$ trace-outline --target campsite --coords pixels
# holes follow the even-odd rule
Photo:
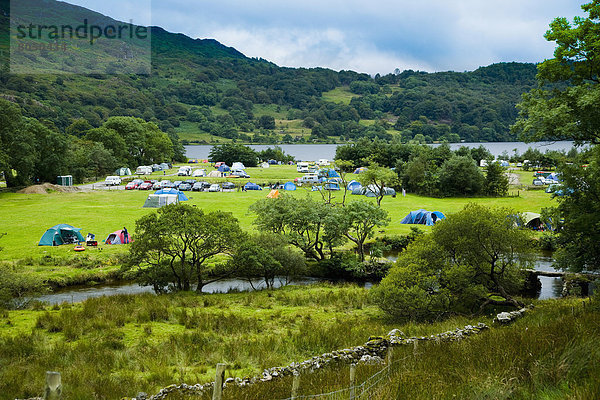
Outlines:
[[[103,246],[101,241],[118,228],[126,227],[135,237],[135,221],[155,209],[143,207],[148,197],[156,191],[92,190],[66,193],[54,192],[43,194],[0,193],[0,222],[7,234],[1,240],[5,251],[0,252],[0,260],[19,259],[22,268],[59,286],[107,279],[114,276],[119,270],[118,258],[127,251],[126,246]],[[542,190],[520,190],[516,197],[488,198],[434,198],[410,194],[386,198],[381,205],[391,216],[391,223],[377,235],[401,235],[409,233],[411,225],[400,223],[409,212],[421,209],[440,211],[446,215],[457,212],[470,202],[493,206],[504,206],[520,212],[539,212],[556,200]],[[240,222],[243,230],[254,230],[254,216],[248,213],[248,208],[257,201],[267,197],[270,191],[266,190],[259,190],[212,192],[184,192],[189,199],[186,203],[208,211],[219,210],[231,212]],[[79,228],[83,237],[90,233],[94,234],[99,241],[99,246],[74,256],[72,246],[36,246],[47,229],[63,223]],[[284,185],[300,175],[294,166],[272,166],[268,169],[257,168],[249,174],[258,177],[244,180],[248,182],[258,182],[265,186],[279,182]],[[312,191],[310,186],[303,186],[294,191],[278,190],[293,196],[320,199],[322,195],[317,191]],[[67,262],[74,257],[81,259],[86,263],[97,264],[98,268],[72,268]],[[224,182],[228,178],[197,178],[211,182]],[[365,198],[348,193],[348,202]],[[530,172],[521,171],[522,181],[529,179]],[[333,196],[342,197],[342,192],[332,192]],[[426,230],[431,228],[424,225],[419,228]]]

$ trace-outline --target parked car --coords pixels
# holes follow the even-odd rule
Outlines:
[[[122,181],[120,177],[118,176],[107,176],[107,177],[104,182],[105,185],[108,186],[113,186],[120,185]]]
[[[250,178],[250,174],[249,176],[244,170],[232,170],[231,173],[232,176],[236,176],[242,178]]]
[[[203,191],[203,182],[196,182],[192,187],[192,191]]]
[[[208,191],[211,192],[220,192],[221,190],[221,186],[218,184],[213,184],[209,187]]]
[[[139,185],[139,190],[151,190],[153,186],[152,182],[146,181]]]
[[[160,190],[162,187],[160,182],[157,182],[152,185],[152,190]]]
[[[533,185],[537,186],[541,186],[544,185],[544,182],[540,179],[537,178],[533,180]]]
[[[161,186],[161,188],[167,188],[171,187],[172,183],[171,184],[170,180],[164,180],[160,182]]]
[[[222,184],[222,189],[227,190],[231,190],[235,189],[235,184],[234,184],[230,182],[226,182]]]
[[[203,189],[207,189],[210,188],[211,184],[209,182],[203,181],[202,180],[203,188]]]
[[[181,191],[187,191],[191,190],[192,186],[188,183],[183,182],[183,183],[180,184],[178,188]]]
[[[125,190],[133,190],[137,189],[138,185],[138,184],[132,181],[130,182],[128,182],[125,187]]]
[[[179,186],[184,182],[182,181],[175,181],[174,180],[173,185],[172,187],[179,188]]]
[[[320,183],[320,180],[317,174],[308,174],[301,177],[302,178],[297,178],[295,181],[300,184],[316,184]]]
[[[196,180],[192,179],[187,179],[189,180],[185,180],[182,182],[189,184],[191,186],[195,184],[196,182]]]

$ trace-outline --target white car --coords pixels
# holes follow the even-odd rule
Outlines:
[[[104,184],[107,186],[113,186],[120,185],[122,182],[121,178],[118,176],[109,176],[105,179]]]
[[[320,183],[320,179],[319,179],[318,175],[314,174],[307,174],[298,179],[298,183],[303,184],[315,184]]]
[[[220,192],[221,190],[221,186],[218,184],[213,184],[209,187],[208,191],[211,192]]]

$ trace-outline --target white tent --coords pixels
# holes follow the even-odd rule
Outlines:
[[[270,167],[268,163],[264,162],[261,164],[261,168],[268,168]]]
[[[222,176],[222,172],[218,171],[212,171],[206,176],[209,177],[220,177]]]
[[[194,169],[192,175],[194,177],[205,177],[206,175],[206,170],[204,169]]]
[[[234,162],[231,168],[233,170],[245,170],[246,168],[243,163],[239,162]]]
[[[174,194],[150,194],[146,200],[143,206],[145,208],[159,208],[169,204],[176,204],[179,202],[178,195]]]

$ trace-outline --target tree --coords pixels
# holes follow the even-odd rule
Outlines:
[[[309,198],[300,199],[290,195],[283,195],[279,198],[273,199],[263,199],[253,204],[249,210],[257,215],[256,224],[260,230],[284,235],[290,243],[303,251],[305,255],[318,261],[325,260],[325,248],[331,249],[339,243],[341,232],[336,228],[339,223],[332,214],[334,208]]]
[[[206,213],[202,210],[192,206],[179,204],[166,206],[153,213],[149,214],[136,221],[136,240],[131,243],[130,256],[133,265],[137,266],[136,273],[141,282],[152,284],[158,293],[170,288],[176,290],[189,290],[195,282],[197,292],[201,292],[203,286],[229,275],[228,269],[221,270],[207,263],[219,254],[232,255],[243,234],[236,219],[229,213],[215,211]]]
[[[385,188],[398,185],[399,183],[397,174],[391,169],[379,166],[377,163],[371,163],[367,169],[359,175],[358,179],[363,187],[371,188],[374,193],[376,194],[377,204],[379,207],[385,194]]]
[[[268,289],[273,288],[276,278],[282,279],[286,285],[293,279],[302,275],[306,267],[306,263],[304,257],[297,252],[290,249],[287,240],[281,235],[268,232],[263,232],[246,239],[236,250],[231,260],[231,263],[237,274],[247,279],[254,290],[254,285],[253,280],[262,279]]]
[[[559,204],[557,208],[559,218],[554,219],[553,224],[557,226],[559,233],[559,248],[556,256],[557,264],[563,269],[579,272],[583,270],[600,270],[600,232],[598,228],[600,224],[600,147],[594,146],[590,151],[592,156],[588,166],[583,168],[579,162],[561,167],[559,171],[563,180],[563,196],[557,196]]]
[[[519,106],[519,118],[512,128],[514,132],[518,132],[524,141],[547,140],[574,140],[578,143],[587,142],[595,144],[600,143],[600,121],[597,117],[597,111],[600,104],[600,54],[598,50],[600,43],[600,0],[595,0],[582,6],[588,17],[575,17],[572,24],[564,17],[556,18],[550,25],[550,29],[545,33],[545,38],[556,43],[554,58],[546,60],[538,66],[538,80],[541,86],[523,95],[523,99]]]
[[[514,220],[508,217],[515,214],[511,210],[500,208],[489,208],[477,204],[471,203],[462,210],[437,224],[432,231],[434,241],[446,252],[447,256],[452,258],[454,264],[463,265],[473,273],[473,278],[480,282],[493,293],[498,293],[509,303],[518,306],[523,305],[512,297],[519,290],[519,271],[521,266],[529,264],[530,242],[530,230],[516,228]],[[489,303],[498,303],[489,296],[481,305],[481,309]]]
[[[214,163],[219,162],[224,162],[230,166],[235,162],[242,162],[247,167],[256,167],[258,164],[258,157],[256,151],[255,151],[249,147],[239,144],[224,144],[211,147],[209,155],[209,161]]]
[[[386,211],[374,205],[370,202],[362,201],[355,201],[350,203],[344,208],[340,214],[340,227],[346,237],[357,245],[357,250],[361,261],[365,261],[364,246],[365,241],[373,236],[375,228],[389,225],[390,219]]]
[[[488,304],[522,306],[513,296],[522,286],[521,268],[529,265],[530,232],[516,227],[513,219],[508,217],[514,212],[500,208],[493,209],[471,203],[461,211],[439,222],[434,226],[430,235],[423,235],[413,242],[400,255],[396,263],[378,286],[372,289],[372,297],[384,311],[396,318],[429,319],[436,318],[448,313],[467,313],[482,312]],[[497,295],[503,296],[504,300],[498,300]]]
[[[501,164],[490,159],[489,159],[485,168],[486,174],[485,173],[484,192],[489,196],[505,196],[508,192],[509,184],[509,180],[505,168],[501,166]]]
[[[439,177],[440,186],[442,194],[447,196],[470,195],[475,195],[481,192],[483,185],[484,177],[472,158],[468,157],[455,156],[444,162],[440,170]]]
[[[258,127],[265,129],[275,129],[275,120],[273,116],[265,115],[263,115],[259,117],[258,122]]]

